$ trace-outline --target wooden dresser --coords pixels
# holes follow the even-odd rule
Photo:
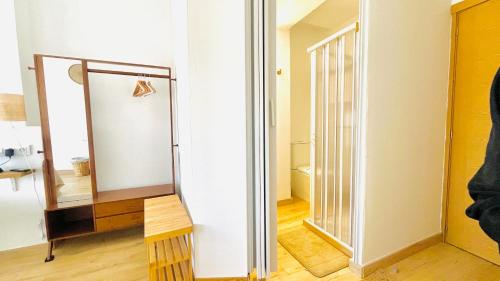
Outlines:
[[[111,231],[128,228],[144,224],[144,200],[150,198],[174,194],[175,193],[173,185],[161,185],[147,187],[98,192],[96,199],[83,200],[54,204],[48,207],[45,212],[48,234],[47,232],[48,240],[51,241],[69,238],[101,232]]]
[[[49,242],[46,262],[54,259],[52,252],[54,241],[96,233],[111,231],[142,225],[144,221],[144,200],[152,198],[175,194],[177,146],[174,142],[175,133],[174,128],[173,79],[171,67],[50,55],[35,54],[33,58],[40,112],[43,146],[43,167],[46,206],[45,217],[47,236]],[[103,159],[112,159],[117,161],[96,163],[97,154],[94,144],[94,127],[93,118],[97,109],[106,107],[101,111],[113,116],[128,126],[118,131],[113,131],[111,125],[95,127],[101,129],[100,133],[101,147],[107,147],[100,152]],[[129,91],[121,85],[129,85],[126,79],[131,77],[162,79],[163,88],[158,88],[158,92],[148,83],[149,93],[163,103],[153,107],[151,102],[139,102],[132,86]],[[139,112],[148,112],[149,123],[146,127],[142,122],[126,122],[133,114],[107,103],[101,99],[107,93],[119,93],[118,97]],[[60,81],[74,82],[71,94],[52,85],[60,84]],[[115,85],[116,92],[108,89],[104,91],[98,79],[114,79],[108,85]],[[154,162],[150,157],[141,158],[145,151],[155,151],[155,156],[167,161]],[[98,175],[112,176],[115,180],[104,184],[98,181]],[[163,148],[163,154],[158,155],[150,140],[153,139]],[[126,163],[123,169],[105,169]],[[74,177],[64,177],[68,172],[71,166]],[[58,106],[71,95],[71,102]],[[142,140],[136,142],[125,142],[131,138]],[[117,147],[124,149],[114,149],[114,154],[105,154]],[[104,191],[110,188],[121,188],[113,191]],[[97,172],[98,167],[105,167],[101,172]],[[164,184],[150,186],[151,182]],[[115,84],[119,80],[125,84]],[[117,99],[113,95],[106,98]],[[136,168],[141,173],[133,173]],[[76,69],[76,74],[70,71]],[[67,129],[71,124],[72,130]]]

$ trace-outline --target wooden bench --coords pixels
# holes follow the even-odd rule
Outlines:
[[[152,281],[193,281],[191,234],[193,226],[191,221],[185,209],[179,199],[177,195],[166,196],[149,199],[144,200],[144,238],[147,246],[148,256],[149,279]]]

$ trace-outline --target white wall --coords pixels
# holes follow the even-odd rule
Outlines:
[[[320,5],[327,0],[296,0],[292,1],[286,0],[277,0],[276,3],[277,9],[277,13],[276,24],[279,29],[290,29],[291,27],[310,13]]]
[[[73,1],[51,0],[42,1],[32,0],[22,1],[16,0],[17,23],[19,27],[18,34],[20,45],[23,79],[26,96],[27,112],[30,124],[38,124],[38,107],[34,75],[34,71],[28,71],[26,66],[33,65],[33,53],[112,60],[156,65],[173,66],[172,53],[170,1],[158,0],[137,1],[133,0],[113,0],[104,2],[96,0],[79,0]],[[96,164],[97,182],[101,190],[152,185],[172,182],[171,177],[170,129],[169,125],[168,86],[164,80],[152,82],[160,94],[142,99],[130,98],[136,78],[100,75],[90,75],[93,121],[95,128],[94,141],[96,153]],[[123,177],[123,171],[127,171],[127,177]]]
[[[454,4],[465,1],[463,0],[451,0],[451,3]]]
[[[348,18],[349,20],[338,23],[337,21],[332,25],[325,27],[309,24],[305,20],[300,21],[291,28],[291,144],[291,168],[296,169],[303,166],[310,167],[310,140],[311,136],[310,127],[311,101],[310,86],[310,56],[306,49],[338,31],[352,22],[356,21],[356,8],[346,9],[346,14],[342,14],[342,18]],[[291,185],[292,187],[292,196],[309,202],[310,196],[309,176],[295,171],[292,175]],[[307,21],[318,21],[324,18],[326,13],[333,8],[323,5],[331,3],[327,1],[312,13],[306,17]],[[311,17],[314,14],[318,14],[317,18]]]
[[[0,29],[2,40],[2,48],[0,54],[1,67],[0,68],[0,93],[16,93],[21,94],[22,90],[19,61],[19,55],[16,34],[15,16],[14,9],[14,0],[1,0],[0,3],[1,7],[0,11],[1,29]]]
[[[306,49],[314,44],[334,33],[334,31],[317,26],[304,23],[300,21],[291,27],[291,123],[291,168],[296,169],[302,166],[310,166],[310,113],[311,111],[310,100],[310,59]],[[291,188],[292,196],[306,201],[310,201],[310,192],[309,177],[299,172],[294,171],[292,175],[291,184]]]
[[[365,89],[362,95],[367,98],[366,111],[365,145],[362,152],[365,163],[365,185],[361,187],[365,195],[364,215],[365,219],[362,253],[362,264],[373,261],[421,240],[441,232],[441,206],[443,171],[450,37],[450,0],[401,1],[397,0],[366,0],[363,10],[363,25],[361,29],[365,36],[364,67]]]
[[[34,177],[28,176],[21,178],[18,182],[19,190],[14,192],[8,179],[0,180],[0,225],[2,229],[0,233],[0,251],[40,243],[44,241],[42,230],[40,223],[43,217],[44,200],[43,181],[41,174],[38,170]],[[0,36],[2,40],[2,52],[0,52],[0,93],[23,93],[19,65],[19,58],[16,34],[14,4],[13,0],[0,0]],[[32,144],[37,149],[41,149],[41,139],[39,127],[26,127],[24,122],[8,122],[0,121],[0,148],[15,148]],[[31,166],[39,169],[41,165],[41,159],[35,155],[28,158],[29,166],[23,157],[13,157],[12,161],[1,167],[6,170],[16,168],[27,168]],[[39,202],[35,191],[35,186],[39,196]],[[6,158],[0,157],[2,163]]]
[[[72,1],[56,0],[15,0],[18,29],[18,36],[20,40],[23,83],[27,95],[27,104],[29,117],[32,124],[39,124],[39,117],[33,71],[27,71],[27,65],[33,65],[32,54],[37,53],[112,60],[162,65],[172,65],[172,59],[170,0],[111,0],[107,1],[93,0],[76,0]],[[148,39],[148,43],[144,43],[144,39]]]
[[[43,176],[41,171],[42,157],[36,154],[28,157],[27,161],[22,156],[16,156],[7,164],[1,167],[6,170],[13,169],[24,169],[31,168],[37,171],[32,175],[23,177],[18,180],[18,191],[12,191],[10,179],[4,179],[0,180],[0,224],[3,228],[0,232],[0,251],[33,245],[43,243],[45,239],[44,233],[45,225],[43,221],[45,205],[45,196],[44,191]],[[28,127],[22,122],[16,122],[8,123],[0,121],[0,147],[7,148],[17,148],[21,146],[34,145],[35,150],[42,150],[41,133],[39,127]],[[4,67],[3,63],[0,68]],[[4,160],[3,156],[0,161]]]
[[[195,274],[198,278],[207,277],[244,277],[248,274],[247,258],[248,254],[247,213],[246,120],[246,90],[245,1],[223,0],[218,1],[190,0],[185,3],[173,3],[175,26],[188,32],[187,39],[182,32],[176,33],[177,47],[187,46],[187,53],[181,50],[176,50],[176,60],[179,67],[177,74],[179,81],[178,95],[179,99],[179,147],[181,159],[182,193],[194,223],[194,252]],[[190,83],[185,85],[181,81]]]
[[[306,50],[314,44],[322,40],[354,22],[359,18],[359,4],[357,0],[328,0],[320,5],[291,27],[290,31],[291,35],[291,136],[292,146],[291,165],[292,169],[302,166],[310,166],[309,158],[310,148],[310,69],[310,60],[309,55]],[[303,198],[310,192],[302,187],[301,191],[292,190],[293,196],[300,194]]]
[[[0,70],[0,92],[24,92],[27,107],[28,123],[32,125],[39,123],[39,117],[34,72],[27,70],[27,66],[33,66],[33,53],[38,53],[82,57],[161,65],[172,65],[172,51],[170,1],[158,0],[135,1],[131,0],[113,0],[109,1],[87,0],[66,1],[60,0],[1,0],[1,16],[2,48]],[[38,205],[29,176],[21,180],[21,191],[14,193],[4,186],[11,186],[7,180],[0,181],[0,226],[10,231],[3,231],[0,235],[0,249],[20,247],[43,242],[41,229],[37,227],[44,214]],[[40,127],[25,127],[16,123],[18,134],[23,144],[34,144],[36,149],[41,149]],[[14,145],[18,141],[4,138],[12,135],[8,128],[1,127],[0,144],[8,146]],[[37,183],[42,204],[44,203],[43,180],[38,174]],[[36,154],[30,161],[34,167],[40,168],[41,158]],[[147,163],[156,163],[160,153],[157,147],[152,160]],[[137,38],[137,33],[151,41],[146,44]],[[25,165],[23,159],[18,159],[11,164],[18,163],[20,167]],[[20,84],[19,69],[22,73],[23,85]],[[168,142],[162,149],[168,150]],[[19,67],[18,56],[21,62]]]
[[[309,166],[310,136],[310,68],[310,59],[306,49],[335,32],[336,31],[300,22],[291,27],[291,126],[292,158],[292,168],[296,168],[299,166]]]
[[[290,101],[290,78],[291,74],[290,61],[290,29],[277,29],[276,36],[276,61],[277,69],[281,69],[282,75],[277,75],[276,80],[277,83],[276,104],[277,156],[277,201],[291,198],[291,152]]]

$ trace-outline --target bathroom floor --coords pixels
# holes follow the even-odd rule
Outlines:
[[[309,217],[309,204],[310,203],[298,198],[292,198],[292,199],[283,203],[278,205],[277,211],[278,215],[278,232],[282,233],[287,231],[299,225],[302,225],[303,220]]]
[[[278,205],[278,235],[294,231],[303,224],[303,220],[309,218],[310,206],[308,202],[298,198],[293,198],[290,200],[282,203]],[[298,278],[292,280],[317,280],[318,278],[313,275],[301,264],[278,242],[278,272],[274,273],[271,280],[289,280],[290,276]],[[303,241],[293,241],[299,244]],[[328,275],[328,276],[335,275],[336,273]],[[317,249],[317,251],[321,251],[321,249]]]
[[[424,280],[462,281],[469,280],[500,280],[500,267],[485,261],[473,255],[448,244],[441,243],[422,251],[395,264],[386,268],[381,269],[364,279],[357,277],[349,268],[345,268],[322,278],[318,278],[314,276],[309,272],[284,248],[278,242],[278,271],[272,274],[270,281],[298,281],[321,280],[333,280],[351,281],[368,280],[366,281],[411,280],[417,281]],[[278,232],[290,230],[298,225],[309,215],[309,203],[300,199],[294,199],[278,206]]]

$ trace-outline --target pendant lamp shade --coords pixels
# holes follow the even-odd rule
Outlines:
[[[26,121],[26,118],[24,102],[24,96],[17,94],[8,94],[0,93],[0,121]]]
[[[69,67],[68,72],[69,77],[76,83],[82,85],[83,83],[83,76],[82,65],[80,64],[74,64]]]

